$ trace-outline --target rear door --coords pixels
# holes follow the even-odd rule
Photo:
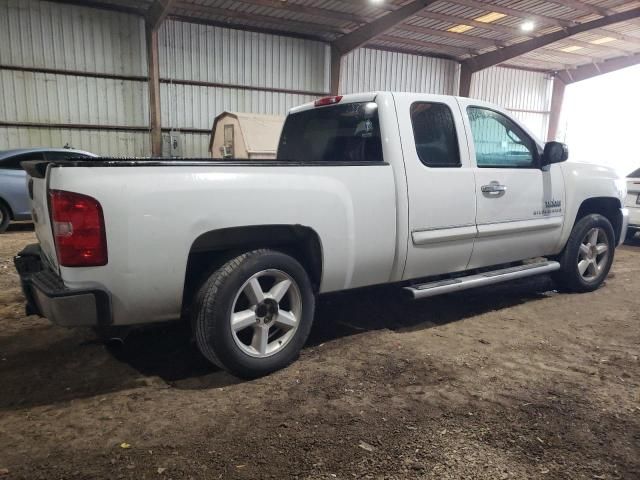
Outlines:
[[[494,265],[551,254],[560,239],[563,222],[564,200],[564,183],[560,166],[556,164],[540,169],[541,152],[535,140],[511,118],[487,105],[466,99],[460,99],[472,161],[475,165],[477,210],[476,219],[478,233],[469,267],[474,268]]]
[[[457,102],[453,97],[426,95],[422,98],[413,94],[393,94],[395,98],[408,186],[409,208],[409,234],[407,260],[403,278],[407,279],[465,270],[470,258],[476,233],[475,219],[476,209],[474,172],[470,162],[466,140]]]

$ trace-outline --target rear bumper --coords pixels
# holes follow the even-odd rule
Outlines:
[[[36,244],[26,246],[13,260],[20,277],[23,291],[27,301],[26,308],[26,313],[42,316],[61,326],[106,326],[111,324],[112,320],[110,294],[104,290],[98,289],[70,289],[66,287],[60,277],[54,272],[44,267],[40,254],[40,247]]]

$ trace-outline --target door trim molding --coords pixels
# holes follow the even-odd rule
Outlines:
[[[563,222],[563,216],[555,216],[536,219],[521,220],[482,224],[477,226],[478,230],[478,238],[518,233],[522,233],[539,230],[556,229],[562,228]]]
[[[451,227],[434,229],[416,230],[412,231],[412,240],[414,245],[423,245],[453,241],[465,240],[476,237],[478,233],[478,231],[475,224],[470,224]]]

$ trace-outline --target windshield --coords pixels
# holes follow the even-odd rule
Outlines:
[[[363,102],[324,107],[320,107],[291,114],[287,118],[284,125],[278,149],[277,159],[281,161],[312,162],[383,162],[377,106],[376,102]]]

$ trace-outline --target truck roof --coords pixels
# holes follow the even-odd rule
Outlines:
[[[450,95],[433,94],[422,92],[383,91],[372,91],[370,92],[354,93],[339,95],[341,98],[339,103],[350,103],[374,101],[377,96],[381,94],[404,95],[427,95],[436,98],[438,97],[461,98],[456,96]],[[288,113],[295,113],[317,107],[315,106],[315,100],[290,109]],[[328,96],[324,98],[329,98],[334,96]]]

